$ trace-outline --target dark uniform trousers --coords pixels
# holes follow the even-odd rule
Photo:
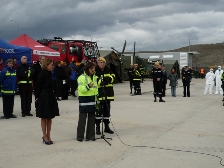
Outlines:
[[[166,84],[164,83],[162,83],[162,96],[165,96],[166,94]]]
[[[19,91],[21,99],[21,107],[22,113],[23,115],[27,115],[30,114],[31,109],[32,97],[32,84],[19,84]]]
[[[14,102],[14,95],[4,95],[3,93],[2,97],[3,105],[3,111],[4,117],[8,117],[8,118],[12,116],[13,112]]]
[[[154,96],[162,96],[162,82],[160,81],[153,81],[154,92]]]
[[[133,85],[133,79],[130,79],[129,77],[130,89],[132,89]]]
[[[135,93],[141,93],[141,86],[140,85],[141,81],[139,80],[134,80],[134,87]]]
[[[95,139],[95,114],[94,112],[88,113],[81,112],[80,114],[79,112],[79,118],[77,130],[77,140],[83,140],[84,138],[84,136],[86,121],[88,115],[87,129],[86,134],[86,139],[93,140]]]
[[[187,91],[187,96],[190,97],[190,83],[183,83],[183,87],[184,89],[183,93],[184,97],[186,97],[186,93]]]
[[[104,101],[100,101],[99,106],[99,111],[95,118],[96,118],[96,122],[95,120],[97,126],[99,126],[101,122],[102,118],[102,113],[103,115],[103,121],[105,125],[107,125],[111,122],[109,121],[110,113],[110,101],[106,100]]]

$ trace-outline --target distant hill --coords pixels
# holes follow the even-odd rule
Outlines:
[[[194,54],[193,62],[194,64],[198,64],[201,66],[219,65],[223,66],[224,64],[224,43],[217,43],[215,44],[204,44],[190,45],[190,51],[196,51],[200,53],[201,54],[195,55]],[[188,46],[173,50],[169,50],[169,52],[188,52],[189,50],[189,46]]]

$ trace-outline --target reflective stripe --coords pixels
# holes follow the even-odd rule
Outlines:
[[[97,88],[97,86],[93,86],[92,88]]]
[[[95,119],[101,119],[103,118],[101,117],[95,117]],[[109,117],[104,117],[103,119],[109,119]]]
[[[7,76],[16,76],[16,73],[10,73],[8,72],[4,75]]]
[[[100,97],[102,98],[98,98],[98,100],[105,100],[106,98],[104,97]],[[107,97],[107,100],[115,99],[114,98],[114,97]]]
[[[27,83],[32,83],[32,81],[19,81],[18,84],[24,83],[22,84]]]
[[[79,103],[79,105],[84,106],[91,105],[95,105],[97,103],[93,102],[88,102],[90,103]]]
[[[28,70],[28,77],[30,77],[31,72],[32,71]]]
[[[113,84],[107,84],[109,85],[105,85],[105,87],[113,87]],[[99,88],[102,88],[104,86],[99,86]]]
[[[1,90],[2,93],[7,93],[7,94],[11,93],[15,93],[15,91],[9,91]]]
[[[84,83],[81,82],[77,84],[79,85],[78,86],[82,85]]]

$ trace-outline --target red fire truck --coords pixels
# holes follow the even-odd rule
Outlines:
[[[71,63],[74,59],[76,61],[76,65],[80,65],[80,62],[83,60],[91,60],[92,62],[96,62],[97,59],[100,55],[100,53],[96,42],[81,40],[63,40],[62,38],[58,37],[54,37],[54,39],[41,39],[36,41],[55,50],[60,52],[60,60],[62,61],[67,60]]]

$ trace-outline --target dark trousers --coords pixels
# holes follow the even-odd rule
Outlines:
[[[166,84],[163,83],[162,86],[162,96],[165,96],[166,94]]]
[[[11,117],[13,113],[14,101],[14,95],[4,95],[3,93],[2,97],[3,105],[3,111],[4,117]]]
[[[133,86],[133,79],[131,79],[129,80],[130,88],[134,87]]]
[[[82,140],[84,139],[84,135],[86,124],[86,119],[88,119],[87,123],[86,138],[86,139],[93,140],[95,139],[95,113],[93,112],[91,113],[79,113],[79,119],[77,129],[77,140]]]
[[[70,85],[71,89],[71,95],[75,95],[75,91],[77,90],[78,85],[77,80],[71,80],[70,83],[71,81]]]
[[[31,109],[32,97],[32,85],[30,84],[20,84],[19,86],[19,90],[21,101],[21,106],[22,114],[26,115],[30,114]]]
[[[97,126],[99,126],[101,122],[103,116],[103,121],[105,125],[107,125],[111,122],[109,121],[110,113],[110,101],[104,100],[106,101],[100,101],[99,106],[99,111],[95,118],[97,119],[95,121]]]
[[[66,100],[67,98],[68,100],[68,95],[69,85],[65,84],[63,84],[62,87],[62,99]]]
[[[142,81],[138,80],[134,80],[133,82],[134,84],[134,89],[135,93],[141,93],[141,89],[140,82]]]
[[[143,74],[141,77],[142,82],[143,84],[144,78]]]
[[[186,98],[186,93],[187,91],[187,96],[190,97],[190,84],[185,84],[184,82],[183,87],[184,89],[183,94]]]
[[[162,82],[160,81],[153,81],[154,93],[154,95],[162,95]]]

